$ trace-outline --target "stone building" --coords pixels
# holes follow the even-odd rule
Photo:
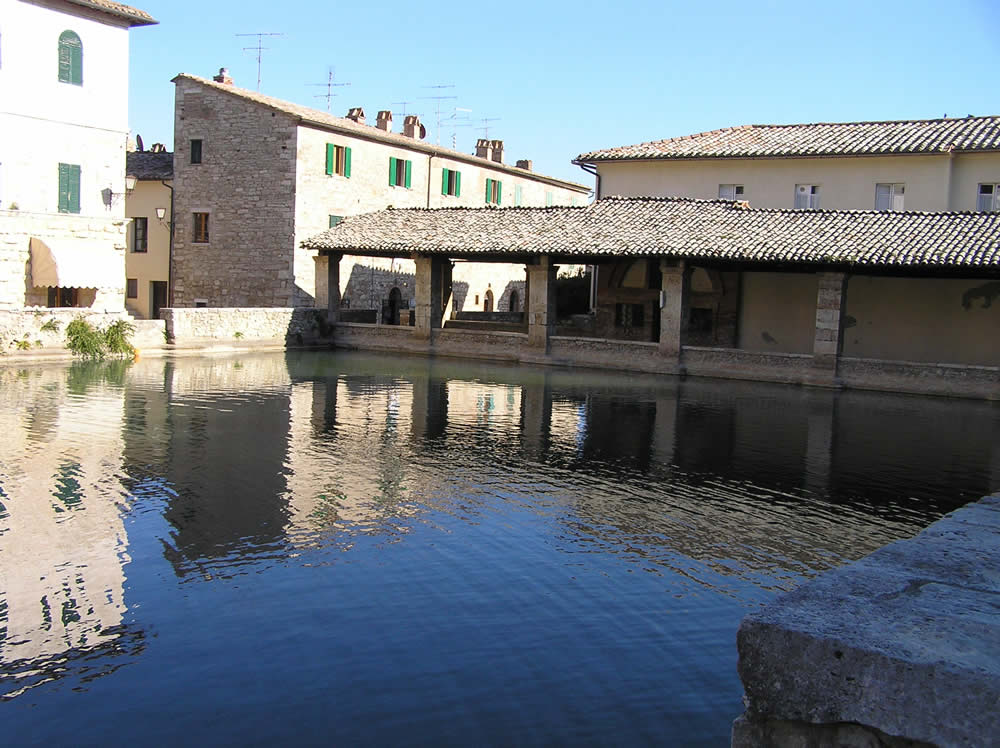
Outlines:
[[[124,304],[126,224],[125,216],[128,79],[128,30],[157,22],[144,11],[109,0],[53,0],[43,3],[20,0],[0,0],[0,33],[2,37],[0,144],[0,309],[19,310],[28,307],[84,307],[97,311],[122,312]]]
[[[783,210],[988,211],[1000,210],[1000,116],[969,117],[932,120],[741,126],[647,143],[602,149],[580,155],[574,162],[596,176],[598,196],[653,196],[746,201],[755,208]],[[746,275],[721,266],[692,272],[687,336],[691,345],[724,345],[765,352],[808,352],[810,345],[808,302],[816,296],[817,275],[786,266]],[[942,321],[951,318],[957,292],[980,284],[976,277],[954,278],[953,286],[911,272],[906,279],[871,276],[852,278],[851,289],[856,324],[846,342],[850,351],[857,344],[860,355],[883,357],[903,342],[892,333],[875,334],[873,319],[902,310]],[[659,281],[656,264],[605,267],[595,280],[596,327],[601,336],[647,340],[657,339]]]
[[[173,154],[166,151],[161,144],[150,151],[134,151],[127,154],[127,177],[135,181],[135,187],[126,197],[127,234],[125,303],[128,310],[134,317],[144,319],[159,319],[159,309],[168,306],[170,235],[170,224],[172,220],[172,194]]]
[[[348,216],[386,208],[495,205],[526,206],[585,204],[589,188],[532,172],[528,160],[505,165],[501,140],[480,140],[475,156],[423,142],[424,129],[416,116],[405,117],[402,134],[392,132],[392,113],[381,111],[372,125],[357,107],[342,118],[236,87],[224,70],[212,81],[185,74],[176,76],[174,189],[176,214],[172,268],[172,306],[273,307],[327,305],[326,260],[300,243]],[[352,313],[364,308],[394,323],[411,308],[415,281],[413,262],[408,257],[364,264],[348,256],[339,275],[343,284],[338,295],[348,300]],[[500,303],[523,303],[523,267],[461,267],[455,270],[456,281],[466,289],[470,305],[482,310]]]

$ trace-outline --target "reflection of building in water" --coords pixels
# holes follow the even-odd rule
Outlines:
[[[122,422],[124,390],[120,382],[100,381],[123,374],[124,369],[113,364],[63,368],[0,369],[0,428],[4,441],[0,464],[0,590],[5,608],[0,607],[0,630],[0,674],[29,675],[48,660],[75,651],[108,646],[120,633],[125,608],[124,588],[128,541],[121,514],[124,500]]]

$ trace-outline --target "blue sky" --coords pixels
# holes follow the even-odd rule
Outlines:
[[[421,113],[431,142],[437,141],[434,100],[422,98],[444,93],[458,98],[440,102],[443,111],[464,107],[475,126],[456,129],[458,150],[472,152],[483,118],[491,118],[489,136],[505,140],[505,161],[531,157],[536,171],[589,184],[592,180],[569,161],[581,152],[741,124],[837,121],[999,114],[1000,4],[992,0],[917,1],[900,3],[834,2],[563,2],[458,3],[451,0],[367,3],[157,0],[135,2],[161,23],[131,30],[130,126],[148,145],[160,141],[172,148],[174,74],[184,72],[209,77],[226,65],[240,87],[257,88],[256,53],[242,51],[257,42],[238,33],[279,32],[284,36],[264,38],[261,93],[325,110],[325,88],[307,85],[325,82],[332,66],[337,81],[352,85],[333,89],[332,112],[342,116],[350,106],[363,106],[370,121],[383,109]],[[452,129],[442,128],[440,144],[452,145]]]

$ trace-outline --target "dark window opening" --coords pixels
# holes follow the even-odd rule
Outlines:
[[[710,308],[691,308],[689,317],[688,332],[692,334],[708,334],[712,333],[714,325],[714,311]]]
[[[209,213],[194,213],[194,233],[193,242],[198,243],[209,243]]]
[[[190,164],[202,164],[202,139],[192,139],[190,142]]]
[[[616,303],[615,322],[615,327],[629,328],[642,327],[644,323],[644,305],[640,304]]]
[[[138,279],[134,278],[127,278],[126,283],[126,297],[129,299],[136,299],[138,296]]]
[[[148,218],[144,217],[135,217],[133,220],[133,238],[132,251],[138,253],[145,253],[148,249]]]
[[[52,308],[65,307],[74,307],[78,306],[78,288],[56,287],[48,287],[48,307]]]

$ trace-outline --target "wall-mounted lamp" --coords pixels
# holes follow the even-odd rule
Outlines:
[[[114,192],[112,187],[105,188],[101,191],[103,203],[109,208],[119,202],[121,198],[130,193],[135,189],[137,182],[137,177],[128,174],[125,178],[125,193],[118,193]]]
[[[126,175],[125,180],[125,186],[126,194],[133,192],[136,187],[137,183],[137,177],[133,175]]]
[[[165,217],[166,211],[165,207],[157,207],[155,210],[158,220],[163,221]]]

